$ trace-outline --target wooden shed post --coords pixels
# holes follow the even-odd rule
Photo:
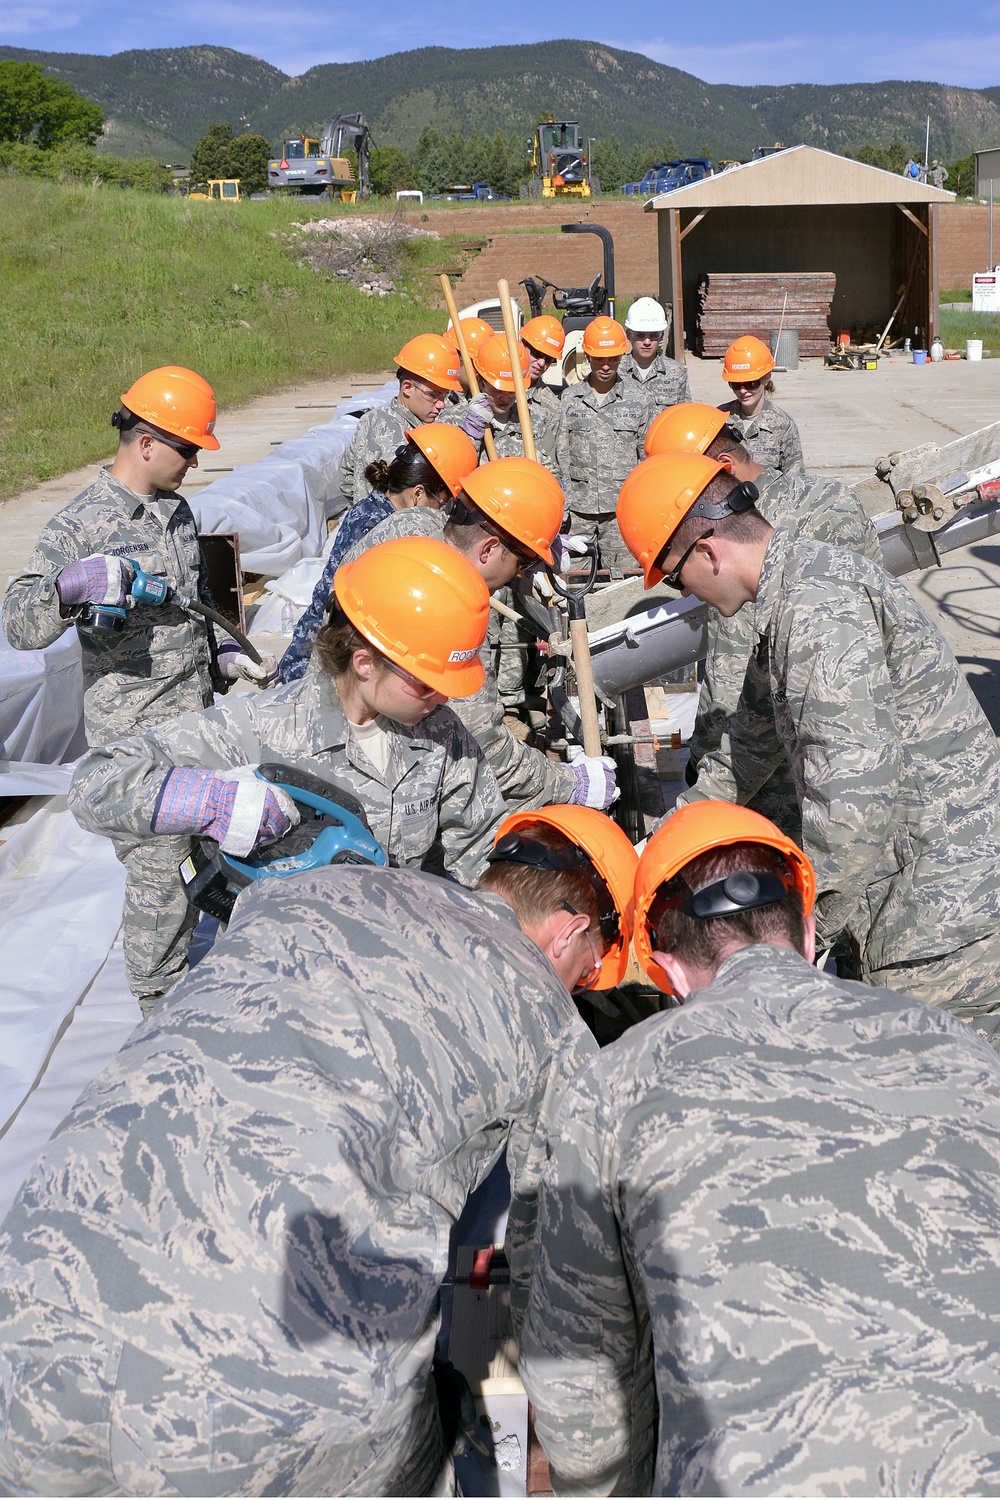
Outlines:
[[[685,363],[682,257],[680,222],[680,210],[670,208],[665,215],[669,221],[670,265],[670,298],[673,310],[672,327],[673,358],[680,363]]]
[[[929,303],[928,316],[929,339],[932,341],[940,332],[939,298],[938,205],[930,202],[927,206],[928,221],[927,252],[928,262],[927,285]]]

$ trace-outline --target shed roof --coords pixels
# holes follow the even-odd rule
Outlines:
[[[915,203],[953,202],[954,193],[810,146],[791,147],[649,200],[644,209],[656,212],[671,208],[756,207],[846,204]]]

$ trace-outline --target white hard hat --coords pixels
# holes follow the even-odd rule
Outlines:
[[[667,325],[665,313],[661,305],[653,297],[639,297],[633,302],[626,316],[625,323],[626,329],[635,332],[665,332]]]

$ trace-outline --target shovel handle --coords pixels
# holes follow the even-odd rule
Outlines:
[[[440,281],[448,312],[457,341],[471,395],[475,398],[480,392],[477,374],[469,352],[450,281],[446,273],[441,273]],[[489,461],[494,461],[497,456],[493,435],[488,426],[482,435]]]

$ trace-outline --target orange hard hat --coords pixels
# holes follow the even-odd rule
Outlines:
[[[642,567],[647,590],[661,581],[664,575],[656,562],[670,538],[713,478],[726,471],[723,466],[699,453],[660,453],[644,460],[633,469],[620,490],[616,513],[619,529],[627,547]]]
[[[565,508],[565,496],[559,483],[543,464],[525,457],[504,457],[479,466],[465,477],[462,488],[477,509],[507,536],[551,565],[553,561],[552,543],[561,526]]]
[[[582,865],[580,871],[590,880],[594,871],[598,879],[592,879],[598,902],[601,932],[608,946],[597,977],[587,988],[609,989],[621,982],[628,966],[630,944],[634,926],[634,889],[639,863],[637,852],[621,828],[604,813],[587,807],[567,805],[551,805],[534,810],[524,809],[507,816],[500,824],[495,835],[495,850],[502,859],[501,842],[532,826],[543,824],[563,834],[584,853],[590,866]],[[508,857],[517,859],[517,848],[508,843]]]
[[[459,320],[468,351],[471,357],[482,342],[494,336],[496,331],[490,324],[480,317],[466,317]],[[455,327],[450,323],[444,334],[445,339],[457,349],[459,345]]]
[[[505,335],[494,334],[489,340],[484,340],[473,353],[473,363],[481,378],[497,389],[513,393],[515,387],[511,360]],[[527,377],[529,361],[528,352],[519,341],[516,346],[522,375]]]
[[[479,655],[489,620],[489,592],[479,573],[455,547],[434,537],[400,537],[380,543],[338,569],[333,582],[337,604],[362,635],[395,664],[447,698],[468,698],[484,684],[485,672]]]
[[[536,352],[557,358],[562,355],[565,345],[565,335],[561,321],[550,315],[542,315],[531,319],[523,325],[520,334],[521,341]]]
[[[775,361],[768,346],[755,336],[744,336],[734,341],[726,351],[723,366],[723,377],[726,382],[736,383],[742,380],[758,380],[769,374],[775,368]]]
[[[459,375],[459,361],[456,347],[440,336],[432,334],[421,334],[407,341],[395,357],[394,362],[400,370],[423,378],[439,388],[458,392],[462,391]]]
[[[584,332],[581,346],[587,357],[612,356],[623,355],[629,351],[630,344],[624,327],[614,319],[606,316],[599,316],[587,324]]]
[[[645,438],[645,451],[647,456],[670,452],[696,452],[703,453],[729,420],[729,413],[704,403],[687,402],[666,408],[655,417],[648,427]]]
[[[653,956],[658,916],[652,909],[659,889],[679,874],[689,862],[707,851],[740,843],[764,844],[782,855],[788,867],[785,888],[799,891],[806,915],[812,911],[817,889],[812,865],[802,850],[770,821],[751,809],[720,801],[700,801],[682,807],[669,816],[650,837],[639,861],[635,883],[634,938],[636,955],[652,982],[667,994],[671,992],[666,975]]]
[[[411,442],[423,453],[454,497],[462,490],[464,478],[478,466],[478,453],[472,441],[461,429],[448,423],[436,422],[418,425],[406,432],[406,439]]]
[[[157,368],[138,378],[120,398],[122,406],[144,421],[201,448],[214,451],[221,446],[214,434],[217,412],[214,391],[205,379],[194,371],[184,367],[167,366]]]

